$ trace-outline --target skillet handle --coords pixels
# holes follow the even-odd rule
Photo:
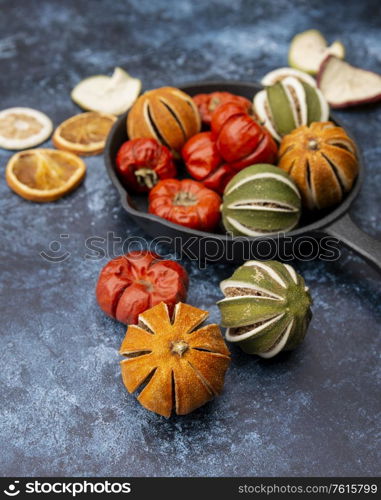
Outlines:
[[[338,219],[328,226],[324,228],[325,232],[334,237],[337,238],[349,248],[355,251],[363,257],[379,271],[381,271],[381,241],[377,240],[361,230],[353,221],[348,213]]]

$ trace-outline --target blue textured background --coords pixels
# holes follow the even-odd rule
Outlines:
[[[87,159],[88,175],[83,185],[73,194],[53,204],[38,205],[23,200],[9,190],[4,179],[0,182],[1,232],[0,471],[2,475],[209,475],[370,475],[380,473],[379,442],[377,438],[380,410],[380,276],[354,254],[344,250],[340,262],[294,263],[311,288],[314,301],[314,321],[303,347],[269,362],[245,355],[232,346],[233,360],[222,396],[189,416],[167,420],[146,411],[124,389],[120,378],[118,349],[126,328],[104,316],[96,304],[93,292],[99,270],[106,261],[86,259],[85,239],[93,234],[104,238],[109,230],[123,237],[142,234],[121,208],[117,194],[106,174],[101,156]],[[110,73],[117,64],[143,80],[145,88],[213,78],[257,80],[269,70],[286,64],[288,45],[293,34],[312,27],[320,28],[329,40],[343,39],[349,62],[381,71],[381,51],[379,2],[265,1],[182,1],[154,0],[118,1],[0,1],[0,108],[25,105],[43,110],[57,124],[80,110],[70,101],[69,92],[80,79],[93,74]],[[380,237],[381,149],[380,106],[340,112],[341,121],[353,130],[364,153],[367,172],[366,183],[352,210],[353,217],[368,233]],[[214,265],[201,272],[194,263],[186,262],[191,279],[189,303],[211,310],[211,321],[220,321],[215,301],[220,297],[218,282],[232,273],[232,266]],[[57,239],[72,255],[60,265],[44,261],[39,254]],[[3,169],[11,153],[0,150],[0,158]]]

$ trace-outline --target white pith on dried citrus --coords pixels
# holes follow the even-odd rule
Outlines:
[[[0,147],[9,150],[20,150],[36,146],[48,139],[52,132],[53,128],[51,120],[42,112],[30,108],[20,107],[15,107],[6,109],[0,112]]]
[[[9,161],[6,168],[6,179],[9,186],[12,190],[22,197],[29,200],[39,202],[47,202],[56,200],[60,198],[77,187],[84,178],[86,171],[86,166],[82,159],[73,153],[49,149],[33,149],[14,154]]]
[[[82,155],[93,155],[101,153],[104,149],[108,134],[116,120],[115,115],[95,112],[86,112],[72,117],[63,122],[55,131],[53,135],[53,142],[56,148]]]

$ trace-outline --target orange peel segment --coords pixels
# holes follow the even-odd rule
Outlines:
[[[66,120],[58,126],[53,135],[53,143],[56,148],[66,151],[85,156],[98,154],[103,152],[108,135],[117,118],[113,115],[104,113],[94,112],[86,112],[74,116]]]
[[[77,156],[72,153],[50,149],[33,149],[14,154],[9,161],[6,168],[6,180],[10,188],[19,195],[24,198],[36,202],[47,202],[57,200],[76,188],[82,181],[86,172],[86,167],[83,161]]]

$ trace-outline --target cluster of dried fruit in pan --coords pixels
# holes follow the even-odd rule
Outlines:
[[[311,76],[294,69],[282,68],[265,75],[263,82],[268,87],[254,97],[254,109],[256,116],[251,116],[247,98],[223,92],[196,95],[194,99],[199,108],[198,113],[191,97],[177,89],[166,87],[147,92],[140,97],[132,108],[127,119],[127,129],[134,138],[123,144],[116,157],[116,168],[122,182],[133,192],[149,192],[149,212],[175,223],[203,231],[210,231],[217,227],[221,214],[224,228],[233,235],[258,236],[290,231],[299,224],[302,207],[312,210],[323,209],[337,204],[351,188],[358,173],[358,161],[354,143],[344,130],[328,121],[329,107]],[[175,158],[180,152],[187,171],[195,180],[178,180]],[[258,98],[267,100],[265,108],[271,118],[262,119],[263,128],[256,120],[262,114],[258,108]],[[201,127],[198,115],[209,130],[193,133]],[[280,142],[279,155],[277,146],[271,134]]]
[[[136,102],[127,116],[127,128],[129,139],[120,148],[116,157],[116,168],[120,179],[127,189],[136,192],[149,192],[149,212],[175,223],[195,229],[206,231],[216,229],[221,217],[220,206],[222,201],[220,197],[230,179],[246,166],[265,161],[276,162],[277,146],[271,135],[251,116],[251,104],[248,99],[226,92],[217,92],[196,95],[194,99],[178,89],[170,87],[164,87],[144,93]],[[177,174],[173,161],[181,155],[187,171],[193,179],[180,180],[174,178]],[[202,120],[204,127],[210,127],[209,131],[199,132]]]

